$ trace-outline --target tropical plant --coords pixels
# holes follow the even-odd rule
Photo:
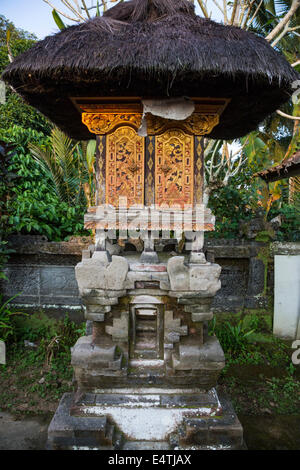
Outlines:
[[[283,241],[300,242],[300,203],[297,204],[293,205],[284,203],[279,207],[272,207],[270,211],[269,218],[279,217],[281,221],[280,225],[276,233],[276,237],[278,241]]]
[[[33,108],[27,105],[10,87],[6,87],[6,102],[0,105],[0,131],[8,130],[12,125],[18,125],[27,128],[31,128],[46,133],[50,133],[50,123],[44,116]],[[16,28],[14,24],[2,15],[0,15],[0,75],[12,59],[16,57],[30,48],[34,45],[37,39],[34,35],[20,29]]]
[[[35,160],[42,169],[48,176],[52,189],[57,195],[61,202],[65,202],[71,207],[85,204],[85,198],[88,205],[92,205],[94,201],[95,188],[94,179],[95,172],[94,169],[96,145],[96,141],[92,140],[87,143],[80,144],[73,141],[57,127],[53,127],[49,141],[46,145],[29,144],[29,148]]]
[[[100,16],[102,11],[106,11],[109,3],[113,3],[119,0],[97,0],[95,5],[93,0],[88,3],[86,0],[60,0],[61,5],[59,8],[53,4],[52,0],[42,0],[46,3],[52,8],[52,15],[55,22],[60,30],[67,28],[65,24],[61,17],[63,17],[68,20],[76,23],[80,23],[89,19],[94,16]]]
[[[27,315],[22,312],[18,312],[11,309],[10,304],[19,294],[17,294],[3,303],[3,298],[0,294],[0,340],[6,342],[9,337],[14,334],[14,326],[12,320],[14,316],[19,315]]]
[[[7,201],[5,208],[6,213],[5,230],[10,233],[18,232],[24,234],[43,235],[52,241],[64,240],[69,236],[89,234],[83,228],[83,216],[86,210],[86,201],[83,193],[82,202],[78,205],[69,206],[67,202],[62,202],[53,187],[53,182],[46,171],[37,163],[29,152],[29,142],[33,143],[43,148],[48,148],[50,139],[42,133],[31,129],[27,129],[17,126],[13,126],[0,134],[2,138],[10,142],[14,142],[15,149],[11,156],[8,170],[18,176],[11,189],[10,197]]]
[[[96,176],[95,172],[96,152],[96,140],[91,140],[89,141],[83,141],[77,146],[77,150],[80,156],[85,168],[88,180],[83,186],[88,206],[90,207],[96,204],[95,198],[96,192]]]
[[[14,149],[14,146],[0,140],[0,279],[4,279],[6,278],[3,271],[4,266],[8,259],[9,255],[12,251],[7,246],[7,242],[5,239],[7,232],[7,224],[9,213],[7,209],[8,203],[12,195],[12,191],[14,183],[17,177],[17,175],[9,169]]]
[[[65,202],[71,206],[77,205],[83,202],[84,196],[80,176],[82,168],[81,162],[76,151],[77,145],[61,131],[55,127],[51,132],[50,140],[45,144],[39,144],[29,143],[29,149],[34,159],[48,177],[50,189],[55,192],[61,202]]]
[[[250,335],[254,333],[255,329],[250,330],[245,327],[241,320],[237,325],[233,325],[228,321],[218,324],[215,316],[210,325],[210,335],[216,335],[218,338],[223,349],[225,353],[229,353],[233,355],[241,352],[246,349]]]

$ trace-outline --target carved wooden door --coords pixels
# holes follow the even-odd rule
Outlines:
[[[112,133],[107,135],[106,146],[106,203],[118,207],[119,205],[119,198],[127,198],[127,207],[144,204],[144,157],[145,149],[144,138],[140,137],[134,129],[128,126],[121,126]]]
[[[193,176],[194,154],[194,140],[193,136],[187,134],[180,130],[173,129],[165,132],[155,138],[155,201],[158,206],[164,205],[170,207],[178,206],[182,207],[193,203]]]

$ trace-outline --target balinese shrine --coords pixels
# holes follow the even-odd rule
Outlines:
[[[224,354],[217,338],[208,334],[207,322],[213,318],[211,303],[220,286],[220,266],[207,259],[203,250],[204,232],[214,230],[214,216],[203,204],[204,167],[203,154],[205,138],[234,140],[255,129],[265,118],[290,98],[297,75],[284,58],[262,38],[235,27],[224,26],[196,15],[193,4],[187,0],[130,0],[114,6],[103,15],[48,37],[17,58],[5,71],[3,77],[27,102],[34,106],[71,137],[77,140],[97,139],[96,175],[97,179],[97,199],[95,207],[90,207],[85,217],[85,226],[95,232],[95,244],[82,253],[82,260],[76,267],[76,276],[88,326],[87,336],[81,337],[71,351],[77,392],[63,396],[48,430],[48,449],[237,449],[243,447],[243,432],[232,405],[216,388],[218,377],[225,365]],[[156,246],[168,231],[175,241],[173,252],[157,253]],[[134,238],[142,247],[140,252],[133,253],[124,249]],[[176,239],[185,241],[185,250],[180,250]]]

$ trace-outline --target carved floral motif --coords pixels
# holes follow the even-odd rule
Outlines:
[[[142,205],[144,202],[144,138],[140,137],[131,127],[123,126],[118,128],[111,134],[107,135],[106,156],[106,202],[115,206],[119,206],[119,197],[126,197],[128,207],[138,204]]]
[[[179,205],[181,208],[186,204],[193,204],[193,161],[194,157],[193,142],[193,138],[180,130],[172,130],[166,132],[162,135],[156,137],[155,156],[156,163],[155,176],[156,198],[156,204],[160,205],[165,204],[169,206]]]
[[[136,130],[140,127],[142,115],[140,114],[121,114],[87,113],[83,113],[82,117],[82,121],[88,128],[91,133],[98,134],[106,134],[112,132],[117,126],[124,125],[128,125],[133,126]]]
[[[162,118],[151,114],[147,114],[147,127],[149,135],[157,135],[161,134],[167,130],[172,128],[181,129],[185,132],[189,134],[196,135],[206,135],[210,133],[215,126],[219,124],[219,114],[210,114],[194,113],[184,121],[172,120]]]

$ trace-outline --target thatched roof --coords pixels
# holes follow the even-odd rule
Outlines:
[[[280,164],[255,174],[267,182],[271,182],[300,175],[300,150],[293,155],[285,160]]]
[[[288,99],[291,93],[291,83],[299,77],[282,55],[276,52],[263,38],[235,27],[224,26],[196,15],[192,3],[187,0],[133,0],[117,4],[102,16],[66,29],[37,43],[28,51],[19,56],[8,66],[3,75],[3,79],[10,84],[32,105],[38,109],[71,136],[78,139],[91,138],[88,130],[80,123],[80,116],[68,97],[93,96],[138,96],[146,98],[161,98],[181,96],[194,96],[231,98],[231,102],[224,113],[221,122],[213,131],[211,137],[229,139],[242,136],[254,129],[268,115],[273,112]]]

